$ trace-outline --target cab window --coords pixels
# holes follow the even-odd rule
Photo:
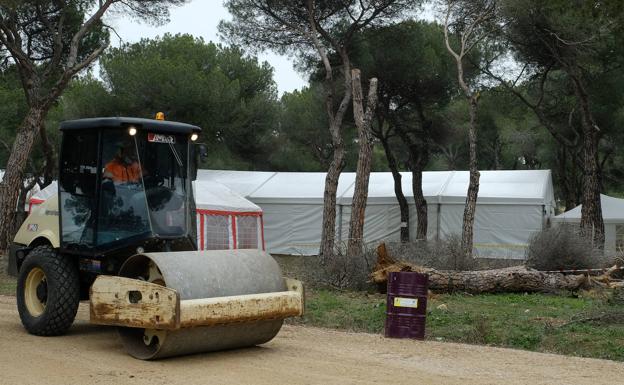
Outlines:
[[[68,132],[64,133],[60,172],[60,203],[62,223],[62,243],[86,246],[92,246],[94,241],[94,211],[97,176],[98,133],[95,129],[90,131]]]

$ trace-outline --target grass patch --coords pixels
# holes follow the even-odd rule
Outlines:
[[[565,324],[571,320],[605,312],[623,311],[621,306],[609,304],[603,297],[587,295],[577,298],[561,295],[527,294],[472,295],[451,294],[437,296],[429,299],[427,322],[427,339],[508,347],[536,351],[624,361],[624,323],[621,319],[614,321]],[[360,292],[338,292],[327,290],[313,290],[308,292],[306,299],[306,315],[298,322],[309,325],[363,332],[383,333],[385,314],[385,296]]]
[[[325,290],[306,292],[305,315],[299,322],[306,324],[317,326],[363,332],[376,333],[383,330],[383,324],[385,317],[385,300],[383,296],[374,294],[367,294],[359,292],[350,292],[344,293]]]
[[[0,273],[0,295],[15,295],[16,282],[15,278],[9,276],[1,272]]]
[[[7,275],[6,273],[8,264],[6,255],[0,253],[0,295],[15,295],[16,283],[16,279]]]

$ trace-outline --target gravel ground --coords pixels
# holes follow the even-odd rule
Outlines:
[[[286,325],[274,340],[260,347],[174,358],[155,362],[138,361],[125,354],[113,328],[95,326],[88,323],[88,306],[82,305],[75,325],[67,336],[46,338],[28,335],[21,326],[13,297],[0,296],[0,384],[60,384],[160,384],[183,385],[215,383],[222,384],[458,384],[549,384],[621,384],[624,377],[624,364],[610,361],[569,357],[523,351],[459,344],[386,339],[378,335],[349,333],[315,328]]]

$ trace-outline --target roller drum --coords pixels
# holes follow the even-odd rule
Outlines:
[[[120,270],[119,276],[131,278],[138,278],[165,285],[178,291],[181,300],[209,298],[285,291],[286,287],[279,266],[271,256],[264,252],[256,250],[225,250],[223,251],[198,251],[147,253],[135,255],[127,260]],[[125,349],[134,357],[142,359],[154,359],[188,354],[237,348],[261,344],[270,341],[280,330],[283,319],[251,322],[245,322],[222,325],[185,328],[173,331],[154,331],[142,329],[119,327],[118,331]]]

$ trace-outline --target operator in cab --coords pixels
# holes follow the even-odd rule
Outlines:
[[[112,242],[129,237],[131,233],[135,235],[149,231],[148,211],[142,181],[143,171],[139,161],[134,141],[131,137],[120,139],[111,143],[110,150],[116,150],[111,160],[104,165],[102,175],[102,186],[101,190],[98,240],[103,243]]]
[[[132,141],[126,141],[128,142],[121,143],[118,150],[112,160],[107,163],[104,168],[103,178],[112,180],[115,184],[132,183],[139,183],[142,173],[141,168],[137,159],[136,152]]]

